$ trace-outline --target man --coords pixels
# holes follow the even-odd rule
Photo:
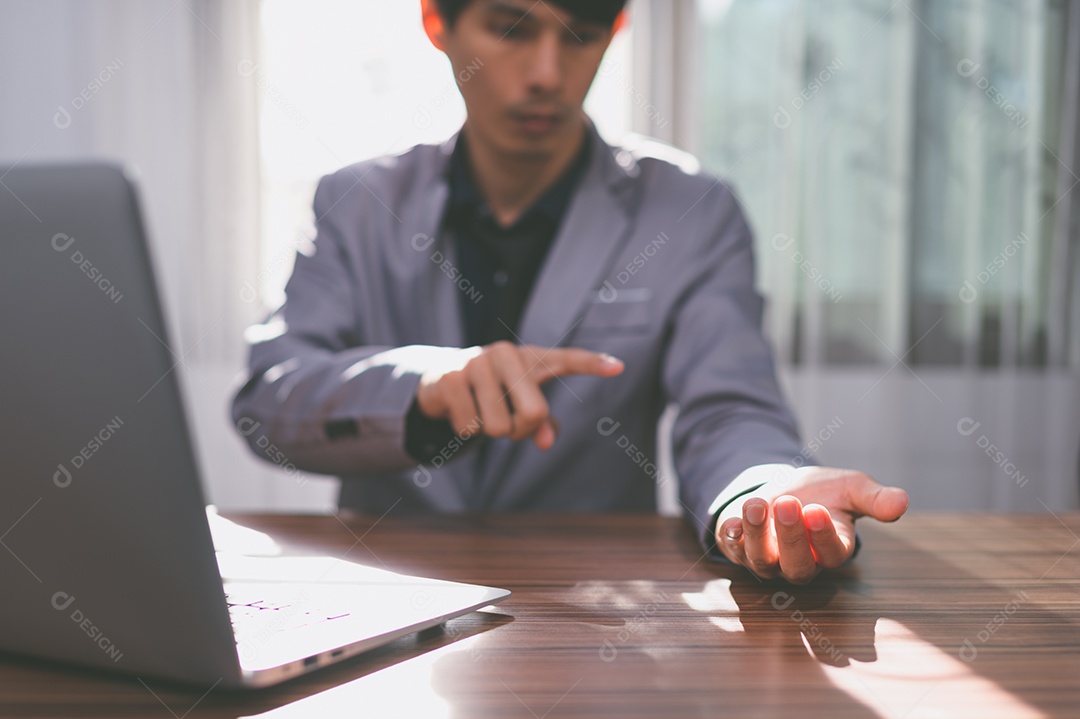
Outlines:
[[[845,562],[854,552],[856,517],[893,521],[907,509],[907,494],[849,470],[804,467],[794,422],[777,389],[772,361],[760,328],[761,302],[753,288],[751,233],[731,192],[684,154],[652,142],[635,148],[608,146],[596,132],[581,105],[622,16],[624,0],[423,0],[423,19],[429,38],[450,60],[469,114],[460,134],[441,146],[419,146],[403,154],[351,166],[321,180],[314,200],[318,231],[312,252],[298,256],[284,306],[251,332],[250,376],[234,400],[234,417],[252,442],[266,436],[300,468],[343,476],[340,506],[371,512],[497,510],[638,511],[655,509],[656,420],[669,401],[679,406],[672,442],[683,505],[705,548],[759,574],[800,583]]]

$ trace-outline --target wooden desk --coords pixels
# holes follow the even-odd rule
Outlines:
[[[242,524],[272,533],[292,552],[331,554],[409,572],[507,587],[515,594],[495,609],[451,621],[444,630],[413,637],[288,684],[254,693],[194,690],[151,681],[149,692],[138,681],[11,657],[0,658],[0,715],[114,717],[465,717],[869,717],[1080,717],[1080,516],[923,515],[908,516],[893,526],[861,524],[866,548],[853,565],[808,587],[758,583],[742,570],[705,561],[682,521],[648,516],[557,516],[509,515],[466,518],[396,519],[231,515]]]

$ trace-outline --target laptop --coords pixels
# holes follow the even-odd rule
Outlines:
[[[0,462],[0,571],[5,596],[0,617],[0,650],[201,686],[255,687],[278,683],[499,601],[510,594],[501,589],[408,576],[331,557],[281,557],[266,549],[235,555],[216,552],[177,376],[176,357],[170,347],[135,190],[121,168],[105,164],[0,167]]]

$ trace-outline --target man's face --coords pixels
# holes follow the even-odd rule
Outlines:
[[[611,27],[581,21],[549,2],[526,0],[473,0],[444,35],[444,49],[450,60],[467,108],[469,131],[500,151],[523,156],[547,157],[576,138],[581,126],[581,106],[612,36]]]

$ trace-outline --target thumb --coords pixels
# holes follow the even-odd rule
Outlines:
[[[557,421],[554,417],[549,417],[540,427],[533,436],[533,440],[538,449],[545,451],[549,450],[554,444],[558,436],[559,429],[559,425]]]
[[[846,492],[849,509],[861,515],[871,517],[880,521],[889,522],[895,521],[906,512],[909,502],[908,494],[901,488],[881,485],[866,474],[858,473],[848,478]]]

